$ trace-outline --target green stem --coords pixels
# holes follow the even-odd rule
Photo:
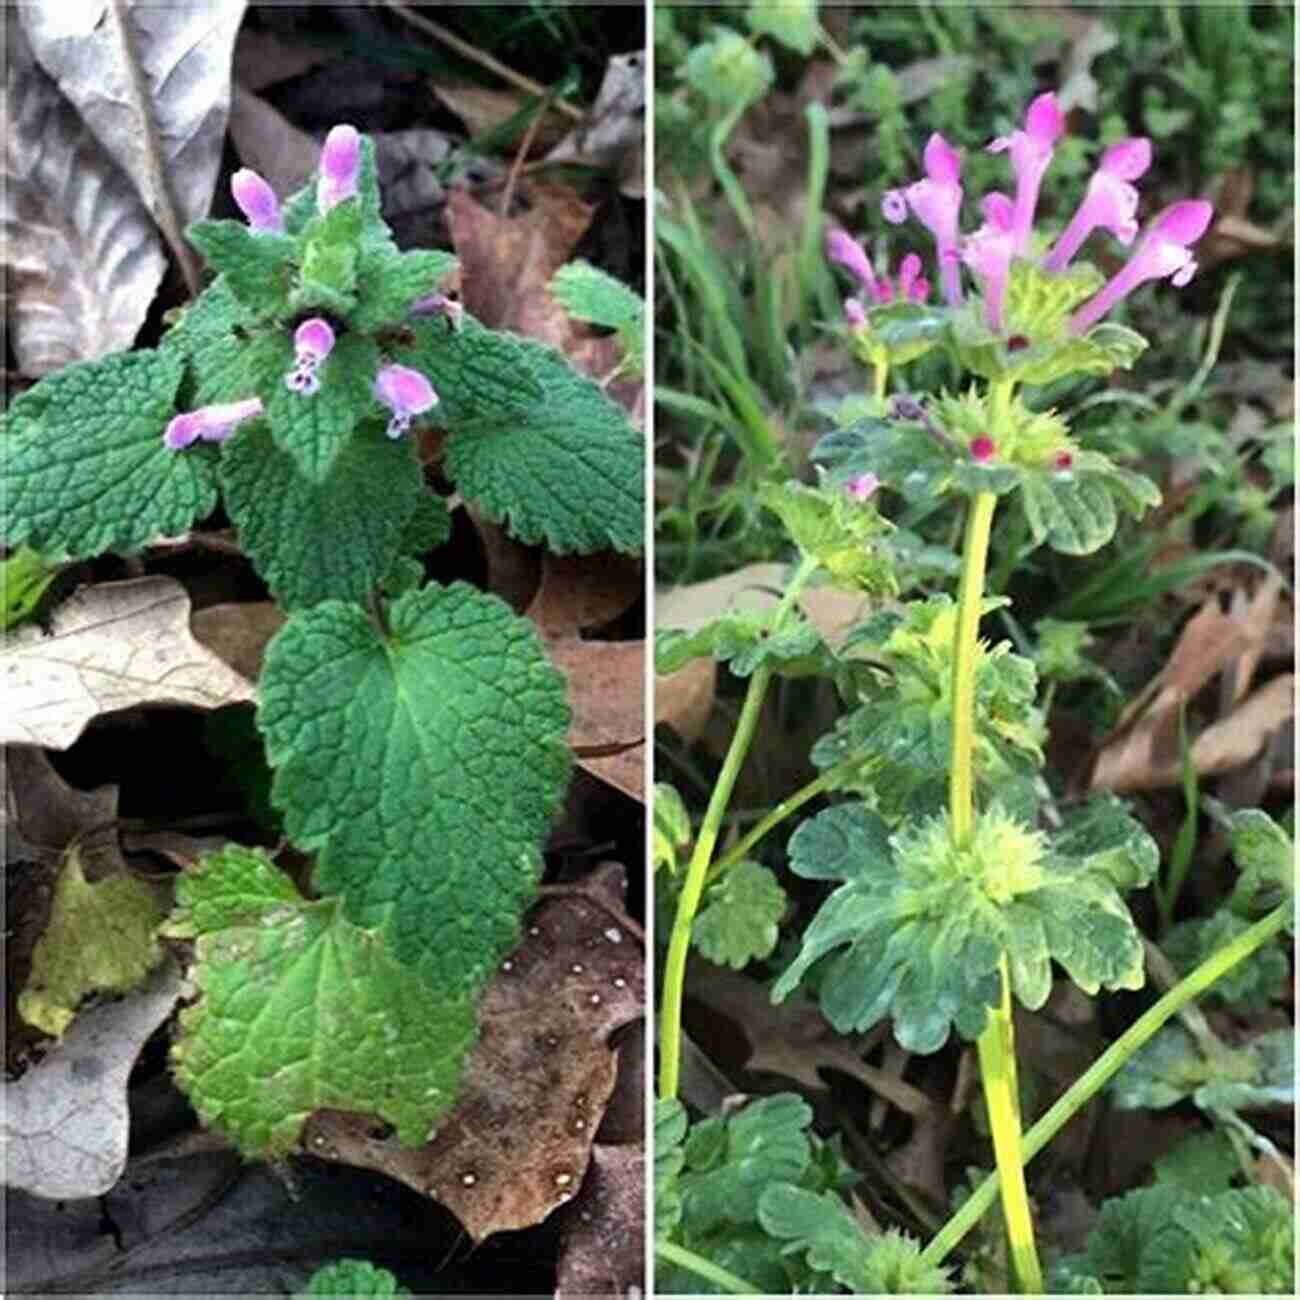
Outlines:
[[[879,360],[873,363],[873,392],[877,401],[883,402],[886,394],[886,387],[889,365],[888,360]]]
[[[674,1243],[661,1239],[655,1245],[655,1255],[720,1286],[726,1293],[762,1295],[761,1290],[691,1251]]]
[[[1205,960],[1128,1028],[1023,1136],[1022,1157],[1025,1164],[1038,1154],[1079,1110],[1112,1078],[1131,1056],[1152,1038],[1169,1020],[1235,966],[1284,929],[1293,916],[1293,904],[1289,900]],[[998,1192],[998,1178],[990,1174],[920,1254],[922,1263],[939,1264],[960,1242],[991,1205]]]
[[[846,770],[859,760],[855,758],[829,768],[818,777],[773,807],[723,856],[710,867],[708,877],[709,884],[746,857],[757,843],[783,821],[816,796],[835,787]]]
[[[1001,998],[978,1042],[982,1081],[996,1159],[1014,1283],[1021,1293],[1042,1293],[1043,1286],[1020,1151],[1022,1142],[1008,964],[1004,953],[1000,964]],[[952,693],[952,742],[949,809],[953,841],[959,849],[969,842],[974,826],[975,684],[979,628],[991,528],[997,500],[993,493],[978,493],[971,503],[966,524],[954,639]],[[1008,380],[993,383],[990,393],[990,434],[996,441],[1006,435],[1013,384]]]
[[[681,1019],[686,965],[693,923],[707,880],[708,869],[734,787],[755,732],[772,673],[770,664],[764,663],[751,677],[735,732],[720,771],[698,835],[679,898],[664,965],[660,1027],[661,1057],[659,1091],[661,1099],[675,1097],[679,1087],[681,1047]],[[772,628],[779,629],[789,614],[801,590],[818,567],[817,559],[804,555],[774,614]]]

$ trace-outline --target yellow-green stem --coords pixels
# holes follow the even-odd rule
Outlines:
[[[873,365],[874,396],[879,401],[884,401],[889,365],[888,360],[877,360]]]
[[[982,492],[972,500],[968,514],[959,590],[953,661],[952,714],[952,745],[950,771],[949,805],[953,838],[960,846],[968,840],[973,826],[974,794],[975,684],[975,661],[987,555],[996,495]]]
[[[1293,903],[1289,900],[1215,952],[1144,1013],[1126,1030],[1023,1136],[1022,1159],[1027,1163],[1050,1143],[1053,1138],[1147,1041],[1196,997],[1284,929],[1293,916]],[[998,1179],[990,1174],[922,1251],[920,1259],[925,1264],[940,1264],[990,1207],[998,1192]]]
[[[982,1079],[1000,1183],[1014,1286],[1022,1293],[1042,1293],[1043,1286],[1021,1156],[1022,1129],[1019,1106],[1008,965],[1004,954],[1000,966],[1001,999],[978,1043]],[[954,842],[961,847],[969,841],[974,825],[975,685],[979,627],[992,522],[996,506],[996,495],[982,492],[971,501],[966,524],[953,651],[952,708],[952,741],[949,799],[950,822]],[[995,444],[1006,438],[1013,384],[1002,380],[990,386],[990,436]]]
[[[707,881],[708,869],[730,798],[754,734],[772,674],[771,666],[763,663],[750,678],[737,727],[717,779],[694,848],[678,902],[665,961],[661,996],[659,1097],[674,1098],[679,1088],[681,1049],[681,1020],[685,972],[693,923]],[[774,615],[773,628],[779,628],[806,583],[818,566],[818,561],[805,556],[790,582]]]

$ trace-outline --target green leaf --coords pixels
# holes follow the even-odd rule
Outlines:
[[[302,473],[315,482],[322,482],[332,473],[337,459],[363,417],[378,410],[372,389],[380,364],[379,350],[374,340],[355,333],[342,336],[319,369],[320,389],[312,395],[291,391],[283,381],[294,362],[293,342],[288,334],[270,341],[256,362],[259,379],[258,391],[266,404],[265,415],[276,444],[291,455]]]
[[[385,577],[402,548],[406,530],[421,498],[427,499],[409,440],[388,440],[379,424],[364,424],[338,454],[328,475],[321,482],[305,477],[295,459],[275,445],[263,420],[244,427],[224,448],[220,470],[223,495],[241,543],[280,604],[290,610],[333,598],[362,602]]]
[[[818,32],[817,0],[751,0],[746,15],[746,21],[751,31],[757,35],[769,35],[788,47],[806,56],[812,53]]]
[[[1087,555],[1099,549],[1113,537],[1117,521],[1116,505],[1135,517],[1160,504],[1161,496],[1155,485],[1144,477],[1122,469],[1098,453],[1078,453],[1073,469],[1063,473],[1042,470],[1020,470],[1020,480],[1026,517],[1036,545],[1045,541],[1061,554]]]
[[[654,790],[653,809],[653,865],[656,870],[663,864],[672,875],[677,872],[679,854],[691,841],[693,836],[689,815],[678,791],[668,783],[656,783]]]
[[[775,1181],[798,1181],[810,1159],[810,1147],[806,1131],[812,1119],[812,1109],[796,1094],[782,1093],[753,1101],[714,1126],[697,1125],[686,1148],[686,1170],[679,1176],[683,1217],[693,1233],[704,1233],[724,1224],[741,1224],[755,1220],[760,1196],[767,1185]]]
[[[814,446],[812,457],[829,467],[829,482],[840,486],[868,472],[876,474],[882,483],[903,495],[908,501],[927,500],[945,491],[952,478],[952,456],[933,439],[919,424],[887,421],[869,416],[828,434]]]
[[[451,430],[483,417],[505,419],[521,416],[544,399],[543,386],[530,367],[519,337],[487,329],[466,313],[458,330],[439,318],[409,322],[405,331],[411,342],[396,342],[393,347],[394,360],[424,372],[440,397],[433,416]]]
[[[543,543],[556,553],[583,553],[609,548],[630,553],[643,545],[644,511],[643,441],[620,407],[552,350],[523,339],[516,341],[515,365],[541,385],[542,398],[517,414],[497,412],[452,426],[446,449],[446,465],[459,490],[479,504],[516,538],[529,544]]]
[[[8,631],[37,616],[47,591],[65,566],[61,561],[47,557],[41,552],[26,546],[21,546],[0,563],[0,629]]]
[[[765,611],[728,613],[693,631],[674,629],[660,630],[656,635],[656,670],[660,675],[673,672],[692,659],[710,655],[720,662],[727,662],[733,675],[748,677],[762,664],[770,664],[776,672],[793,676],[808,675],[826,667],[824,644],[815,626],[800,612],[787,614],[779,628],[774,627],[777,611],[774,607]]]
[[[399,960],[417,962],[438,988],[471,988],[485,980],[518,937],[520,915],[532,898],[540,868],[539,844],[564,794],[570,765],[565,740],[569,719],[564,680],[546,658],[533,627],[496,598],[459,584],[407,593],[388,608],[389,633],[381,635],[359,608],[331,600],[294,615],[266,650],[258,718],[276,774],[272,799],[284,810],[288,836],[306,851],[320,850],[317,879],[322,890],[343,893],[351,919],[390,932]]]
[[[389,952],[381,936],[349,923],[337,898],[307,902],[262,852],[231,845],[178,878],[178,905],[169,933],[195,937],[196,960],[190,974],[200,999],[182,1013],[173,1055],[176,1078],[205,1122],[226,1132],[247,1157],[276,1157],[291,1152],[310,1113],[323,1107],[378,1115],[395,1126],[400,1141],[409,1147],[423,1143],[455,1099],[463,1063],[477,1032],[472,1000],[445,988],[435,992]]]
[[[946,815],[908,826],[890,839],[888,853],[882,852],[883,822],[861,803],[827,810],[800,827],[790,841],[791,869],[812,879],[844,879],[804,932],[801,953],[773,987],[774,1001],[789,995],[816,960],[845,947],[821,976],[822,1011],[840,1032],[862,1032],[890,1014],[898,1042],[912,1051],[931,1052],[945,1044],[952,1026],[969,1039],[977,1038],[1000,994],[999,961],[1008,957],[1013,992],[1031,1010],[1043,1005],[1051,989],[1051,960],[1059,962],[1084,991],[1142,985],[1141,940],[1116,889],[1144,882],[1156,851],[1139,827],[1112,809],[1088,810],[1063,833],[1059,847],[994,808],[980,815],[971,836],[960,846],[954,843]]]
[[[1245,809],[1233,813],[1230,820],[1233,855],[1242,873],[1233,891],[1231,906],[1240,915],[1249,916],[1258,904],[1257,896],[1263,896],[1269,907],[1275,906],[1271,896],[1294,896],[1296,865],[1294,844],[1290,836],[1260,809]]]
[[[1219,978],[1205,993],[1205,999],[1214,999],[1215,1005],[1233,1006],[1244,1012],[1262,1012],[1282,996],[1290,981],[1290,967],[1285,952],[1278,944],[1269,944],[1258,948]],[[1238,937],[1250,927],[1250,921],[1222,907],[1210,917],[1190,920],[1174,926],[1165,935],[1160,947],[1181,975],[1187,975],[1213,953]]]
[[[414,556],[422,556],[439,548],[449,540],[452,526],[450,513],[445,498],[425,489],[418,494],[415,508],[404,527],[401,540],[401,548],[404,553]]]
[[[760,485],[757,495],[760,504],[780,517],[789,537],[801,551],[825,568],[837,586],[882,595],[897,594],[898,585],[887,555],[878,542],[893,529],[870,503],[856,500],[844,488],[815,487],[792,480],[783,483],[769,482]]]
[[[195,299],[182,309],[177,320],[162,338],[160,350],[177,350],[189,363],[190,372],[182,389],[184,404],[189,410],[211,404],[232,402],[248,397],[255,387],[247,363],[245,335],[254,323],[253,314],[238,301],[224,275],[212,283]]]
[[[186,230],[187,237],[199,250],[233,295],[255,320],[281,317],[287,314],[291,263],[298,249],[298,241],[287,236],[269,232],[255,234],[242,222],[231,220],[206,220],[193,223]]]
[[[294,313],[317,309],[349,317],[356,301],[358,253],[363,221],[360,198],[353,198],[339,203],[307,224],[301,235],[302,258],[298,282],[290,296],[290,304]]]
[[[1232,1142],[1222,1128],[1192,1133],[1166,1154],[1154,1162],[1154,1174],[1158,1184],[1168,1184],[1184,1192],[1199,1195],[1211,1195],[1227,1190],[1241,1171],[1241,1163]]]
[[[402,1296],[410,1294],[409,1290],[398,1285],[396,1277],[387,1270],[376,1267],[368,1261],[345,1259],[317,1270],[310,1279],[306,1291],[299,1294],[306,1296],[350,1297],[355,1296]]]
[[[124,992],[138,985],[163,956],[155,935],[165,912],[149,883],[121,873],[92,883],[86,880],[76,846],[69,850],[55,884],[48,922],[33,951],[29,978],[18,998],[18,1012],[28,1023],[59,1039],[85,996],[94,991]]]
[[[759,1222],[769,1235],[790,1242],[785,1251],[803,1253],[812,1269],[829,1274],[838,1283],[854,1294],[929,1295],[951,1293],[953,1288],[945,1268],[920,1262],[920,1244],[894,1229],[870,1239],[839,1196],[832,1192],[816,1194],[785,1183],[774,1183],[763,1192],[758,1207]]]
[[[618,331],[626,355],[639,374],[644,369],[644,328],[645,306],[640,297],[620,281],[585,261],[580,260],[561,266],[549,283],[550,292],[570,317]]]
[[[144,350],[73,365],[41,381],[12,404],[5,416],[0,494],[7,504],[1,521],[6,545],[27,541],[39,550],[64,552],[72,559],[137,549],[158,536],[182,533],[216,506],[215,448],[200,445],[178,453],[165,448],[162,435],[173,414],[183,366],[177,352]]]
[[[352,327],[359,330],[373,330],[387,324],[400,322],[414,302],[437,291],[441,283],[458,266],[454,254],[439,250],[420,250],[403,253],[392,247],[381,244],[363,250],[357,305],[348,318]]]
[[[681,1221],[682,1206],[678,1181],[685,1159],[682,1143],[688,1127],[688,1118],[682,1103],[675,1098],[661,1098],[656,1101],[654,1123],[654,1222],[656,1236],[668,1237],[674,1233]]]
[[[739,970],[753,960],[768,956],[776,946],[779,922],[788,903],[785,894],[771,870],[751,861],[741,861],[730,868],[722,878],[709,888],[693,927],[692,940],[701,953],[712,962]]]

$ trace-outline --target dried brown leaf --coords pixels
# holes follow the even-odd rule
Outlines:
[[[644,1015],[644,954],[640,930],[622,910],[623,872],[616,864],[604,864],[581,886],[550,888],[525,921],[525,937],[489,986],[480,1008],[480,1038],[468,1063],[459,1103],[426,1146],[406,1150],[376,1128],[373,1118],[318,1110],[304,1128],[303,1145],[314,1154],[380,1170],[452,1209],[476,1242],[500,1231],[538,1224],[576,1195],[586,1173],[594,1135],[615,1082],[618,1055],[607,1044],[614,1031]]]
[[[641,1146],[597,1144],[593,1149],[591,1164],[576,1204],[563,1211],[556,1299],[598,1296],[641,1296],[645,1294],[644,1261],[644,1198],[645,1158]]]

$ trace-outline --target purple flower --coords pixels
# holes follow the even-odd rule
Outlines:
[[[877,491],[880,485],[880,478],[874,472],[868,472],[853,479],[846,485],[848,493],[857,500],[865,502]]]
[[[826,253],[831,260],[843,266],[855,276],[874,300],[880,301],[878,282],[865,251],[847,232],[839,228],[831,228],[826,234]]]
[[[1168,207],[1151,223],[1126,265],[1091,299],[1076,312],[1070,323],[1071,332],[1077,334],[1085,332],[1120,300],[1139,285],[1150,279],[1169,278],[1180,288],[1192,278],[1197,266],[1189,251],[1189,246],[1201,238],[1213,217],[1213,206],[1205,200],[1183,200]]]
[[[863,304],[857,298],[848,298],[844,300],[843,307],[846,320],[852,329],[858,329],[868,324]]]
[[[981,201],[986,223],[963,242],[962,260],[980,276],[983,286],[987,325],[995,332],[1001,332],[1003,325],[1003,310],[1011,260],[1015,248],[1014,209],[1011,200],[1001,193],[991,192]]]
[[[1138,191],[1130,182],[1143,175],[1151,163],[1151,144],[1147,138],[1135,137],[1126,139],[1107,149],[1096,172],[1091,179],[1085,196],[1070,223],[1045,261],[1044,266],[1049,272],[1063,270],[1092,231],[1099,226],[1109,230],[1124,244],[1131,244],[1137,232],[1136,214],[1139,198]]]
[[[322,149],[317,190],[317,206],[320,213],[327,212],[340,203],[356,195],[360,168],[360,137],[355,127],[344,124],[331,128]]]
[[[924,159],[927,177],[904,188],[886,193],[882,201],[882,212],[886,219],[896,224],[904,219],[908,209],[930,230],[936,239],[937,256],[946,302],[954,306],[961,302],[960,272],[956,257],[959,212],[962,198],[960,180],[961,156],[938,132],[932,134],[925,148]]]
[[[415,318],[445,315],[454,331],[461,330],[465,311],[463,304],[456,299],[442,293],[435,293],[418,299],[408,308],[408,315]]]
[[[231,179],[231,190],[235,201],[254,233],[284,233],[284,226],[277,197],[274,191],[264,178],[251,169],[243,168],[234,173]]]
[[[263,402],[255,397],[238,402],[207,406],[196,410],[179,414],[170,421],[163,435],[164,445],[171,450],[179,450],[198,440],[221,442],[230,437],[238,424],[262,414]]]
[[[1066,450],[1062,450],[1055,453],[1052,460],[1052,465],[1054,470],[1059,473],[1067,473],[1072,469],[1074,461],[1073,454]]]
[[[332,327],[323,318],[315,317],[303,322],[295,332],[294,339],[296,362],[294,367],[285,377],[285,384],[291,391],[307,396],[317,393],[321,385],[317,370],[335,346],[335,336]]]
[[[374,388],[374,396],[393,412],[386,431],[390,438],[397,438],[407,431],[413,416],[428,410],[438,402],[438,397],[428,379],[418,371],[401,365],[391,364],[381,368],[376,377]]]
[[[978,435],[969,443],[969,452],[972,459],[978,463],[986,463],[994,457],[996,450],[995,443],[988,435]]]
[[[1035,98],[1027,110],[1024,129],[1013,132],[1010,136],[998,137],[987,147],[989,152],[1009,151],[1017,182],[1013,221],[1014,253],[1023,254],[1027,248],[1042,177],[1052,157],[1055,143],[1063,132],[1065,123],[1054,93],[1048,92]]]
[[[922,267],[921,258],[915,254],[907,254],[900,264],[898,276],[898,285],[900,296],[907,300],[918,303],[923,302],[928,298],[930,287],[929,281],[920,274]]]

